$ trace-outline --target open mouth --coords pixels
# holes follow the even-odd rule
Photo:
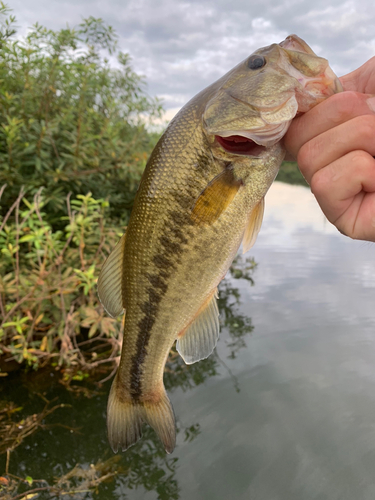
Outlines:
[[[230,153],[249,156],[259,156],[267,147],[259,145],[250,139],[239,135],[234,135],[226,137],[215,135],[217,141],[223,149]]]

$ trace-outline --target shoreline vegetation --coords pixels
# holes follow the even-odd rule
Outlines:
[[[17,37],[15,17],[6,4],[0,2],[0,251],[0,440],[2,444],[0,455],[5,467],[0,473],[0,496],[5,499],[53,498],[97,489],[103,480],[109,480],[114,474],[113,465],[98,461],[86,470],[78,465],[48,484],[44,477],[36,481],[26,473],[19,477],[11,474],[17,469],[11,457],[26,443],[56,414],[61,414],[62,405],[54,401],[44,401],[45,406],[34,411],[17,399],[16,388],[28,381],[27,394],[34,397],[38,390],[38,374],[53,374],[71,392],[90,397],[94,389],[88,387],[109,378],[117,366],[120,351],[122,322],[108,317],[97,298],[96,282],[101,266],[126,226],[137,188],[148,157],[159,136],[149,131],[148,124],[161,116],[161,103],[147,94],[144,79],[133,71],[129,56],[117,50],[117,34],[100,19],[85,18],[79,26],[53,31],[37,24],[22,38]],[[117,61],[116,69],[108,62],[115,57]],[[45,391],[40,391],[41,399],[46,398]]]
[[[150,132],[147,125],[162,114],[161,102],[147,95],[143,79],[132,70],[129,56],[117,50],[117,34],[100,19],[87,18],[77,27],[54,31],[34,25],[23,39],[16,39],[16,20],[7,6],[0,2],[0,182],[0,384],[19,384],[23,374],[33,381],[39,373],[54,372],[66,389],[89,398],[93,391],[88,385],[99,387],[111,378],[118,364],[121,347],[123,320],[109,318],[96,296],[96,281],[102,264],[125,229],[138,185],[148,157],[160,135]],[[65,405],[46,400],[41,393],[45,406],[40,412],[29,414],[0,392],[0,456],[5,456],[5,469],[0,476],[0,496],[5,499],[36,499],[47,492],[52,497],[94,490],[117,474],[118,456],[92,465],[87,470],[77,465],[49,486],[44,479],[35,480],[26,474],[21,478],[11,474],[11,453],[38,430],[46,428],[45,419]],[[224,324],[231,334],[231,357],[244,345],[243,335],[252,331],[251,323],[231,308],[240,301],[238,291],[224,280],[219,298]],[[181,384],[199,383],[206,377],[195,368],[182,366],[176,353],[172,349],[166,371],[166,382],[173,376],[181,379]],[[251,276],[256,266],[252,259],[234,262],[230,270],[231,277],[246,279],[253,285]],[[295,163],[285,161],[276,180],[306,185]],[[109,65],[109,56],[117,56],[117,70]],[[211,361],[206,363],[211,376],[215,371]]]
[[[16,20],[7,5],[0,4],[0,169],[0,378],[19,366],[35,370],[48,364],[73,368],[90,370],[105,362],[114,362],[121,342],[121,322],[106,316],[96,294],[96,281],[103,262],[125,229],[138,185],[148,157],[160,136],[149,131],[147,125],[161,116],[162,107],[159,101],[147,95],[143,78],[133,71],[129,56],[117,50],[117,34],[100,19],[87,18],[77,27],[54,31],[35,24],[22,39],[16,37]],[[116,69],[109,64],[109,57],[117,59]]]
[[[299,170],[297,162],[284,161],[281,166],[277,176],[275,180],[277,181],[284,182],[290,184],[300,185],[308,187],[308,184]]]
[[[6,376],[7,372],[25,366],[35,370],[46,365],[76,367],[80,370],[92,370],[101,364],[118,360],[123,322],[109,317],[105,312],[96,295],[96,282],[101,266],[124,231],[125,227],[116,226],[108,216],[110,203],[103,199],[95,200],[90,192],[85,195],[79,194],[73,201],[69,193],[65,199],[67,216],[61,217],[61,229],[54,230],[48,218],[42,189],[38,190],[31,201],[21,188],[19,195],[0,221],[0,248],[1,252],[0,277],[0,376]],[[282,166],[276,180],[293,184],[307,185],[296,163],[285,162]],[[0,207],[2,195],[7,188],[4,184],[0,189]]]
[[[16,39],[16,20],[7,5],[0,3],[0,80],[0,253],[0,377],[20,366],[35,370],[46,365],[69,367],[74,377],[77,370],[89,371],[104,363],[112,363],[117,359],[120,345],[122,322],[107,316],[96,295],[96,281],[103,262],[125,229],[136,191],[148,157],[159,136],[148,131],[147,124],[161,116],[162,108],[159,100],[148,97],[142,78],[132,70],[128,55],[117,50],[117,35],[103,20],[90,17],[76,27],[53,31],[35,24],[23,39]],[[306,183],[294,162],[284,162],[276,180],[302,184]],[[111,68],[108,56],[117,57],[118,69]]]

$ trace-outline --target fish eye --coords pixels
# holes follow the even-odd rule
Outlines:
[[[248,61],[248,67],[253,70],[262,68],[266,63],[266,59],[262,56],[258,55],[254,55],[250,57]]]

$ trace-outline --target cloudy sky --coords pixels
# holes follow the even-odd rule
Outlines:
[[[119,48],[132,56],[134,70],[146,77],[148,94],[162,98],[169,117],[197,92],[214,81],[256,49],[283,40],[288,34],[295,33],[305,40],[319,55],[328,59],[336,73],[340,76],[356,68],[375,54],[375,12],[373,0],[261,0],[81,0],[8,0],[7,4],[14,10],[20,34],[36,22],[53,29],[64,28],[67,23],[72,27],[80,23],[82,18],[90,16],[100,17],[115,28],[119,36]]]

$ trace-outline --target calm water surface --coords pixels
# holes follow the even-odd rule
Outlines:
[[[153,433],[146,429],[143,441],[121,456],[118,466],[121,472],[115,480],[100,487],[97,495],[71,496],[75,498],[225,500],[229,498],[259,500],[353,500],[375,500],[375,249],[373,244],[352,241],[339,234],[324,218],[307,188],[275,183],[267,196],[264,223],[256,244],[250,252],[258,265],[252,275],[254,285],[247,279],[226,279],[221,291],[222,318],[225,323],[215,356],[186,369],[178,360],[173,364],[174,374],[167,374],[166,381],[177,418],[178,430],[177,447],[172,455],[166,456]],[[23,476],[51,478],[65,473],[78,463],[85,467],[113,456],[107,445],[105,433],[106,386],[103,393],[88,399],[53,389],[63,400],[73,405],[72,409],[60,410],[49,417],[49,421],[81,429],[75,433],[60,427],[53,427],[32,436],[11,455],[11,472]],[[40,403],[29,391],[21,387],[13,396],[27,401],[30,409]],[[0,397],[10,397],[4,385]]]

